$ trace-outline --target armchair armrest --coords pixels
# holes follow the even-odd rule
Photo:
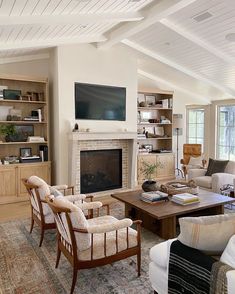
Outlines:
[[[181,158],[180,163],[184,165],[186,164],[186,161],[183,159],[182,160]]]
[[[205,169],[189,169],[188,172],[188,180],[198,177],[203,176],[205,176],[207,170]]]
[[[117,231],[117,230],[125,228],[130,227],[133,223],[131,219],[125,218],[126,219],[118,220],[114,223],[99,225],[89,226],[87,229],[88,232],[91,233],[105,233],[113,231]]]
[[[74,203],[77,201],[82,201],[86,199],[86,195],[84,194],[78,194],[76,195],[68,195],[64,196],[66,200],[67,200]]]
[[[102,207],[102,202],[96,201],[92,202],[88,202],[78,203],[75,202],[75,206],[76,204],[80,209],[85,210],[96,209]]]
[[[212,191],[216,193],[220,193],[220,189],[223,185],[228,184],[234,185],[233,184],[233,182],[235,178],[235,175],[227,173],[214,173],[216,174],[212,174]]]
[[[68,185],[64,184],[60,184],[62,185],[54,185],[50,187],[57,189],[58,190],[63,190],[68,189]]]

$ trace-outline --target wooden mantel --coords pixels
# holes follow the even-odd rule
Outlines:
[[[136,140],[137,138],[137,133],[135,132],[128,132],[122,131],[124,132],[74,132],[70,133],[69,138],[70,140],[75,141],[80,140],[78,141],[85,140],[107,140],[111,139],[120,140],[124,139],[125,140]]]

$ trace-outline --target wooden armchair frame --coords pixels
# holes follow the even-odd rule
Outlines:
[[[38,205],[39,211],[36,211],[32,204],[31,200],[30,202],[31,210],[31,221],[30,234],[32,231],[34,226],[34,222],[36,222],[41,229],[41,235],[39,245],[40,248],[41,246],[43,241],[44,235],[45,230],[54,229],[56,228],[56,226],[55,222],[51,223],[46,223],[45,220],[45,216],[44,216],[42,203],[48,203],[45,201],[40,199],[40,196],[38,190],[39,187],[35,185],[28,183],[27,179],[22,179],[22,181],[26,188],[30,198],[32,197],[36,201]],[[36,200],[35,198],[36,196]]]
[[[126,234],[127,248],[119,253],[118,250],[118,230],[116,230],[116,254],[109,256],[106,255],[107,237],[107,233],[98,233],[104,235],[104,258],[96,259],[93,258],[94,238],[94,233],[90,233],[85,229],[79,229],[73,228],[72,222],[70,216],[71,209],[59,207],[61,208],[56,207],[53,203],[48,200],[48,203],[52,210],[55,216],[60,219],[60,223],[62,223],[61,218],[61,213],[65,213],[70,235],[71,241],[71,245],[62,237],[57,227],[57,252],[56,263],[55,267],[57,268],[60,260],[61,251],[73,267],[73,276],[71,289],[70,294],[72,294],[74,290],[77,278],[78,270],[92,268],[109,264],[127,258],[131,256],[137,255],[137,268],[138,276],[140,276],[141,262],[141,225],[142,221],[138,220],[132,222],[137,225],[137,246],[133,247],[129,247],[129,227],[126,227]],[[90,260],[82,261],[84,260],[79,260],[77,252],[77,244],[75,236],[76,233],[91,234],[91,253]],[[109,213],[109,207],[107,204],[107,210]],[[99,208],[98,210],[98,217],[99,215]]]
[[[51,223],[47,223],[45,222],[45,218],[43,210],[43,203],[48,204],[45,200],[41,200],[38,190],[40,188],[36,185],[30,184],[27,179],[23,178],[22,181],[25,186],[30,198],[32,197],[37,202],[39,211],[36,211],[32,204],[31,200],[30,199],[31,213],[31,220],[30,233],[31,235],[34,225],[35,221],[41,229],[41,234],[39,243],[39,247],[41,247],[44,238],[44,234],[45,230],[54,229],[56,229],[56,225],[54,221]],[[72,195],[74,195],[74,186],[69,186],[65,189],[58,189],[64,192],[64,196],[68,190],[70,190]],[[88,210],[88,218],[92,218],[93,216],[93,212],[92,210]],[[88,195],[87,194],[86,199],[89,199],[92,203],[93,199],[93,195]],[[35,194],[33,192],[34,190]]]

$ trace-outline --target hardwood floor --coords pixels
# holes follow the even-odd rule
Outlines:
[[[22,219],[30,217],[31,215],[29,202],[27,201],[25,202],[14,203],[8,204],[0,204],[0,222],[4,222],[17,219]],[[118,201],[114,199],[109,196],[107,196],[103,197],[95,198],[95,201],[100,201],[104,204],[111,204],[116,202]]]
[[[0,207],[0,222],[4,222],[17,219],[22,219],[30,217],[30,206],[28,201],[24,202],[15,203],[7,204],[1,204]]]

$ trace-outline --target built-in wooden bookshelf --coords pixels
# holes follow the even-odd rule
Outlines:
[[[13,139],[8,142],[7,143],[5,135],[0,134],[0,157],[1,161],[0,170],[0,203],[8,203],[22,201],[26,200],[28,197],[26,191],[21,183],[21,179],[32,175],[36,175],[41,177],[50,183],[51,179],[50,146],[48,111],[48,80],[45,78],[36,78],[20,76],[6,75],[0,75],[0,126],[10,125],[24,134],[23,139],[14,141]],[[20,159],[20,155],[21,148],[30,148],[32,155],[40,156],[39,146],[46,146],[48,150],[48,157],[47,161],[18,163],[14,162],[10,164],[3,164],[7,162],[6,158],[14,156]],[[4,99],[1,92],[5,85],[8,90],[20,90],[22,94],[18,97],[13,99]],[[33,111],[37,110],[40,109],[41,115],[41,119],[37,121],[33,120],[23,120],[27,117],[30,117]],[[31,136],[38,136],[43,138],[45,141],[31,142],[27,140],[27,127]],[[21,115],[15,120],[9,120],[10,109],[18,110]]]
[[[154,175],[154,179],[161,179],[174,178],[174,155],[172,151],[172,139],[173,131],[172,127],[173,117],[173,92],[151,89],[145,89],[138,92],[137,109],[137,130],[138,152],[138,181],[140,185],[143,181],[143,162],[151,164],[156,164],[160,163],[159,167]]]

